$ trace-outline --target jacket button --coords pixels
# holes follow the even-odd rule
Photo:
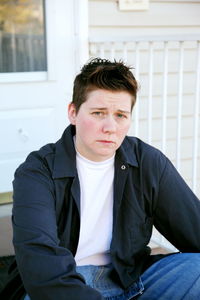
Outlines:
[[[125,170],[126,168],[125,164],[124,166],[123,164],[121,167],[122,170]]]

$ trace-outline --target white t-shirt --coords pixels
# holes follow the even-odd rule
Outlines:
[[[78,174],[80,182],[81,199],[80,197],[81,216],[80,233],[78,247],[75,257],[76,263],[78,266],[85,265],[104,265],[110,263],[110,257],[109,252],[112,235],[113,215],[113,191],[114,169],[114,156],[111,158],[102,162],[94,162],[87,159],[82,156],[77,152],[76,158]]]

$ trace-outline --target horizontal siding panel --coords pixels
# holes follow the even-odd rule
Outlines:
[[[184,2],[178,3],[170,3],[150,2],[150,6],[148,11],[119,11],[117,2],[103,1],[97,1],[93,2],[89,1],[89,26],[100,26],[104,27],[117,25],[118,26],[135,26],[139,27],[152,26],[177,26],[184,25],[185,27],[190,26],[200,26],[200,5],[197,3],[188,3]]]
[[[183,2],[192,3],[199,3],[199,0],[149,0],[152,4],[153,2],[158,3],[185,3]],[[116,0],[88,0],[91,2],[95,2],[93,3],[101,1],[102,2],[115,2],[116,4]]]
[[[183,104],[182,115],[184,117],[192,117],[194,113],[194,96],[193,94],[183,95],[183,101],[182,106]],[[177,96],[168,96],[167,99],[167,107],[166,111],[167,115],[167,118],[175,118],[177,117],[178,105],[178,101]],[[162,115],[163,104],[161,96],[154,96],[153,99],[153,103],[152,116],[155,120],[155,118],[160,118]],[[148,113],[148,97],[139,97],[137,101],[137,105],[139,105],[139,114],[142,119],[146,118]]]
[[[193,94],[195,90],[195,79],[196,77],[194,73],[184,73],[183,78],[183,94]],[[168,74],[168,95],[172,95],[177,94],[178,88],[178,83],[179,77],[177,73],[173,74]],[[163,75],[161,74],[154,74],[153,79],[153,96],[158,96],[162,94],[163,84]],[[149,77],[148,73],[144,75],[142,74],[139,79],[140,87],[140,95],[144,97],[146,96],[147,97],[148,95]]]
[[[199,34],[200,32],[200,25],[194,26],[189,26],[185,27],[184,25],[176,26],[164,26],[157,26],[157,27],[149,25],[147,26],[134,26],[136,27],[130,26],[125,26],[121,27],[116,24],[113,24],[113,26],[105,26],[107,27],[99,26],[90,26],[89,31],[89,33],[90,37],[103,36],[110,36],[114,37],[121,36],[128,37],[132,36],[145,35],[150,35],[154,34],[157,35],[164,34],[162,35],[177,34]]]
[[[182,118],[181,127],[181,137],[182,139],[187,138],[191,138],[193,135],[193,120],[192,116],[187,118]],[[169,118],[167,119],[166,130],[166,136],[167,140],[176,140],[177,136],[177,119],[175,118]],[[162,135],[162,120],[161,118],[159,119],[153,119],[152,122],[152,133],[153,141],[161,141]],[[147,119],[140,119],[139,126],[139,137],[147,141],[148,139],[148,123]],[[132,129],[133,134],[135,125],[133,120]]]
[[[186,138],[181,141],[182,150],[181,148],[181,160],[188,160],[192,166],[191,162],[192,156],[192,146],[193,142],[192,138],[188,138],[187,140]],[[168,139],[167,142],[167,147],[165,153],[172,161],[175,161],[176,159],[176,140],[174,139]],[[153,143],[153,146],[159,149],[161,149],[161,145],[160,141],[156,140],[158,141],[153,140],[152,145]],[[199,155],[199,160],[200,158],[200,153]],[[199,137],[199,141],[200,143],[200,139]],[[200,165],[199,163],[199,167],[200,169]],[[191,175],[190,173],[190,175],[189,178]],[[200,174],[199,175],[200,177]]]
[[[182,160],[181,162],[181,166],[180,170],[179,170],[184,179],[192,186],[191,182],[190,184],[192,177],[192,165],[190,160],[189,159],[187,160]],[[200,164],[200,159],[198,159],[197,161],[198,167]],[[199,180],[200,179],[198,176],[197,180]],[[199,173],[199,167],[198,169],[198,175]]]

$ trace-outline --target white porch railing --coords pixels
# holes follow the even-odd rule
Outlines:
[[[200,154],[199,156],[200,133],[199,127],[200,117],[200,35],[185,35],[183,36],[155,36],[120,38],[91,38],[89,44],[89,49],[90,57],[97,57],[120,60],[121,59],[128,64],[134,67],[133,72],[136,78],[140,82],[141,88],[133,115],[133,124],[130,133],[161,149],[172,161],[196,194],[200,195]],[[154,234],[154,241],[168,248],[173,248],[166,240],[158,235]]]

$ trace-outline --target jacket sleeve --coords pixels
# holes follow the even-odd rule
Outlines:
[[[13,218],[13,240],[18,268],[24,285],[27,292],[32,300],[53,300],[57,299],[62,300],[89,300],[102,300],[103,298],[97,291],[86,285],[81,275],[76,272],[76,267],[73,255],[69,250],[63,247],[59,246],[59,240],[57,234],[57,229],[55,209],[55,201],[53,185],[49,171],[39,159],[33,157],[32,159],[28,159],[24,164],[19,167],[15,174],[15,178],[13,182],[14,191]]]
[[[179,251],[184,252],[200,252],[200,201],[195,195],[169,160],[165,157],[165,162],[166,162],[164,170],[160,179],[158,192],[157,196],[156,207],[154,214],[154,224],[158,231],[170,241]]]

